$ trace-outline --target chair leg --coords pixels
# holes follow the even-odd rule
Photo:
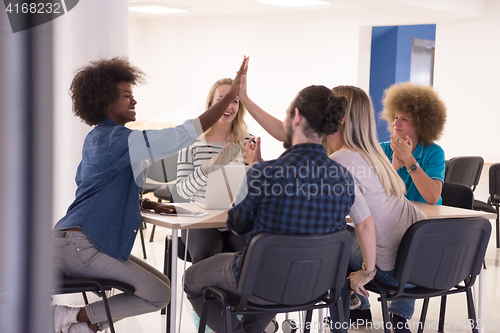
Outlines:
[[[198,330],[198,333],[203,333],[205,332],[206,324],[208,316],[209,304],[204,300],[203,304],[202,311],[200,318],[200,322]]]
[[[466,289],[467,302],[468,312],[472,325],[472,332],[474,333],[478,333],[476,316],[474,304],[471,288]]]
[[[87,305],[89,304],[88,299],[86,293],[87,292],[82,292],[82,294],[85,304]]]
[[[383,320],[384,330],[385,333],[391,333],[390,322],[388,308],[387,299],[384,293],[382,292],[379,299],[381,303],[382,309]]]
[[[350,295],[352,290],[350,286],[350,280],[346,280],[345,289],[344,302],[343,307],[344,305],[343,311],[344,309],[344,317],[345,315],[344,321],[347,322],[347,328],[349,325],[350,303]],[[339,321],[341,317],[339,317]]]
[[[156,227],[156,225],[153,225],[153,226],[150,236],[149,242],[153,242],[154,238],[155,231]]]
[[[304,324],[305,324],[304,331],[304,333],[309,333],[310,331],[311,324],[312,318],[312,310],[307,310],[306,312],[306,316]]]
[[[339,321],[341,321],[341,327],[340,332],[343,333],[348,331],[349,326],[350,304],[350,295],[351,293],[350,280],[346,279],[345,288],[345,293],[343,296],[343,316],[341,316],[341,314],[339,310],[337,310]],[[335,325],[335,323],[331,323],[331,325]],[[336,306],[339,307],[339,305]]]
[[[344,305],[349,302],[344,301],[343,303],[341,297],[337,302],[337,315],[339,319],[341,325],[340,329],[340,333],[346,333],[347,331],[346,327],[350,327],[348,325],[347,317],[344,311],[343,305]],[[348,291],[350,294],[350,290],[347,290],[351,288],[346,288],[346,295],[346,299],[351,300],[347,296]],[[346,324],[343,323],[347,322],[346,323]]]
[[[142,247],[143,255],[143,259],[147,259],[145,244],[144,240],[143,229],[141,225],[140,232],[140,236]]]
[[[423,329],[425,325],[426,317],[428,309],[429,302],[429,298],[425,298],[423,304],[420,319],[418,330],[418,333],[423,333]]]
[[[101,290],[101,295],[105,308],[106,315],[107,317],[108,323],[111,333],[115,333],[115,331],[109,306],[106,294],[104,288],[101,286],[99,286]]]
[[[447,296],[445,295],[441,297],[440,313],[439,318],[438,332],[441,333],[445,332],[444,331],[445,315],[446,308]]]
[[[500,248],[500,220],[500,204],[497,204],[496,207],[497,216],[496,221],[496,247],[499,248]]]
[[[225,326],[224,329],[224,333],[231,333],[233,332],[232,319],[232,314],[230,305],[227,302],[224,307],[223,313]],[[198,332],[201,333],[203,332]]]

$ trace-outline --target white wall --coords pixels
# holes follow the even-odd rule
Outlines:
[[[361,29],[359,24],[339,23],[320,12],[307,13],[271,14],[184,18],[165,18],[142,20],[131,20],[131,60],[146,71],[149,78],[147,86],[136,88],[138,120],[147,120],[159,116],[177,123],[189,117],[197,117],[204,109],[206,95],[213,82],[223,77],[234,77],[244,54],[250,56],[248,79],[250,96],[265,109],[280,119],[284,118],[286,109],[299,90],[311,84],[323,85],[330,87],[341,84],[358,85],[358,54]],[[251,133],[262,137],[264,158],[275,158],[283,151],[282,144],[271,138],[251,117],[246,117]],[[362,60],[369,65],[369,52],[367,58],[365,49]],[[364,65],[365,70],[370,66]]]
[[[209,17],[165,17],[131,21],[130,59],[144,69],[149,76],[148,85],[137,88],[139,120],[147,120],[161,115],[162,120],[169,119],[178,123],[189,117],[194,117],[202,112],[207,92],[213,82],[222,77],[233,77],[243,54],[250,56],[249,81],[249,93],[255,101],[278,118],[283,119],[286,107],[300,89],[311,84],[321,84],[331,87],[342,84],[357,85],[368,91],[371,33],[370,26],[410,24],[437,24],[434,86],[448,107],[448,120],[443,137],[439,142],[446,152],[446,158],[467,155],[482,155],[487,163],[500,162],[500,151],[497,147],[500,137],[500,113],[498,109],[497,97],[500,91],[500,19],[500,0],[487,0],[485,11],[483,1],[474,15],[485,13],[482,18],[446,19],[442,12],[419,13],[412,17],[379,10],[371,12],[365,10],[332,12],[315,11],[304,13],[264,14]],[[263,131],[248,115],[247,122],[252,133],[263,137],[264,158],[275,158],[283,151],[282,146]],[[485,201],[485,191],[478,198]],[[488,182],[484,176],[481,182]]]
[[[448,119],[443,137],[440,142],[444,149],[448,158],[455,156],[474,155],[483,156],[486,162],[500,163],[500,149],[497,145],[500,141],[500,109],[498,97],[500,93],[500,1],[490,0],[487,4],[486,15],[480,19],[455,21],[438,21],[436,36],[436,53],[434,86],[446,104],[448,111]]]
[[[80,1],[75,8],[54,21],[55,32],[54,41],[54,121],[54,218],[54,223],[64,215],[68,207],[74,199],[76,187],[75,180],[76,169],[81,159],[81,152],[84,138],[91,128],[82,122],[73,115],[71,101],[68,92],[71,81],[77,70],[91,61],[106,57],[127,56],[129,47],[128,26],[128,3],[122,0],[87,0]]]

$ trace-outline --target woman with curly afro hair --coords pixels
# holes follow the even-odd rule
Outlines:
[[[391,161],[393,166],[405,183],[407,191],[406,195],[409,200],[425,202],[429,204],[442,204],[441,191],[444,180],[445,166],[445,159],[444,152],[440,146],[434,143],[442,134],[447,115],[445,105],[434,90],[430,87],[407,82],[393,85],[386,90],[382,101],[383,107],[382,117],[388,122],[388,130],[393,133],[390,141],[381,143],[383,150]]]
[[[55,264],[66,276],[81,278],[101,278],[118,280],[132,285],[135,289],[134,295],[120,293],[109,298],[109,307],[114,321],[162,309],[170,302],[170,282],[166,276],[130,253],[142,222],[141,209],[153,210],[158,213],[174,211],[175,207],[140,199],[140,186],[144,178],[141,166],[144,160],[168,156],[194,143],[200,135],[219,120],[229,105],[237,97],[242,76],[246,70],[247,57],[245,57],[238,73],[226,95],[196,119],[191,119],[176,127],[159,130],[135,131],[128,129],[125,124],[136,120],[135,106],[137,102],[134,98],[132,88],[135,84],[143,82],[144,75],[141,70],[133,66],[124,58],[104,59],[92,62],[78,71],[71,84],[70,93],[73,103],[73,112],[87,124],[93,127],[85,139],[82,152],[82,160],[76,172],[77,188],[75,198],[64,217],[54,226],[56,247]],[[53,332],[90,333],[105,329],[108,325],[103,301],[98,301],[81,308],[58,305],[52,305]]]

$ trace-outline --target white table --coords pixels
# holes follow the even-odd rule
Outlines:
[[[171,277],[171,281],[170,324],[166,331],[176,333],[176,319],[177,293],[178,289],[177,282],[177,268],[178,246],[178,230],[185,229],[196,229],[215,228],[226,227],[225,223],[227,218],[227,211],[223,210],[206,210],[210,214],[203,217],[181,217],[164,215],[160,215],[152,212],[142,211],[142,218],[144,222],[167,228],[172,230],[172,241],[171,256],[172,260]],[[173,205],[192,211],[203,211],[203,209],[194,203],[180,203]]]
[[[175,333],[176,321],[177,279],[178,234],[178,230],[185,229],[194,229],[215,228],[226,227],[225,223],[227,218],[227,211],[223,210],[207,210],[209,215],[201,218],[189,217],[182,217],[162,215],[146,211],[142,213],[144,222],[167,228],[172,230],[172,243],[171,256],[172,260],[171,281],[171,306],[170,331],[167,324],[167,332]],[[496,214],[479,211],[470,210],[446,206],[434,205],[429,205],[425,203],[415,202],[413,203],[419,207],[428,219],[435,218],[469,217],[480,216],[489,219],[496,219]],[[479,276],[479,288],[477,300],[477,320],[482,319],[482,273]],[[193,211],[203,211],[203,209],[194,203],[180,203],[175,205]],[[347,222],[350,222],[350,218],[346,217]]]

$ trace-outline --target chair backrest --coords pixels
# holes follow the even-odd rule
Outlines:
[[[258,234],[249,243],[243,263],[238,289],[241,294],[240,308],[251,295],[265,301],[282,305],[293,306],[309,303],[320,297],[330,290],[334,291],[333,299],[338,299],[341,290],[345,283],[349,257],[351,249],[352,237],[346,229],[332,233],[326,234],[301,234],[297,235],[265,233]]]
[[[496,163],[496,164],[491,165],[489,171],[489,191],[492,202],[500,202],[500,163]]]
[[[450,162],[449,160],[445,160],[445,178],[446,180],[450,167]]]
[[[453,158],[448,161],[447,169],[445,173],[445,178],[444,182],[448,182],[461,184],[465,185],[469,187],[474,191],[479,181],[484,162],[483,158],[479,156],[463,156]]]
[[[450,206],[460,208],[469,209],[473,209],[474,199],[474,195],[472,190],[468,187],[466,185],[454,183],[447,183],[445,182],[442,187],[442,195],[441,193],[442,200],[442,204],[446,206]]]
[[[159,159],[155,159],[151,164],[148,160],[148,165],[145,171],[145,176],[150,179],[157,182],[162,183],[166,183],[175,180],[177,176],[177,159],[178,153]],[[155,184],[144,183],[143,189],[155,189],[159,187]]]
[[[480,271],[491,232],[491,225],[489,221],[482,217],[433,219],[419,221],[408,228],[402,239],[398,250],[395,267],[395,278],[403,284],[407,282],[423,287],[442,290],[449,289],[463,281],[469,276],[475,277]]]

